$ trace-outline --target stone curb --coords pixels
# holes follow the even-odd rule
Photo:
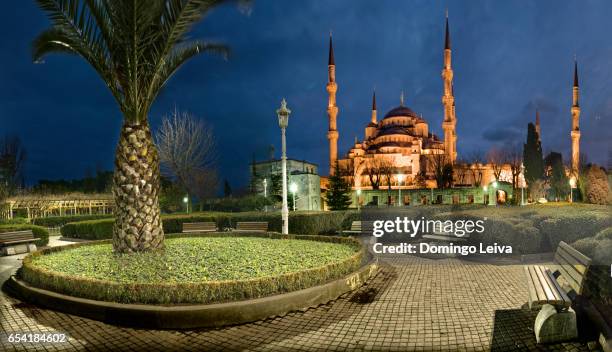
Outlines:
[[[198,305],[176,305],[172,306],[114,303],[74,297],[34,287],[12,276],[6,283],[8,289],[26,302],[59,311],[116,325],[154,329],[173,329],[212,328],[246,323],[286,314],[292,311],[302,310],[324,304],[360,287],[370,278],[374,276],[378,269],[377,261],[372,260],[348,276],[322,285],[287,293],[249,300],[216,304]]]

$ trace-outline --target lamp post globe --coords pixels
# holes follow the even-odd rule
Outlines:
[[[185,203],[186,208],[186,212],[189,213],[189,200],[188,196],[185,196],[183,199],[183,203]]]
[[[282,155],[281,159],[282,169],[282,207],[281,211],[282,219],[282,234],[288,234],[288,213],[287,190],[287,177],[286,154],[286,134],[285,132],[288,125],[288,119],[291,112],[287,107],[287,102],[283,97],[280,108],[276,110],[279,126],[281,130]]]

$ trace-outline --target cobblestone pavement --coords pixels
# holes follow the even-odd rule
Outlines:
[[[45,351],[106,349],[115,351],[128,350],[169,351],[179,350],[198,351],[459,351],[509,350],[587,351],[587,346],[577,342],[536,347],[532,329],[535,313],[520,308],[527,300],[527,290],[521,265],[507,265],[476,264],[454,259],[432,260],[403,256],[399,257],[387,257],[382,260],[380,273],[363,288],[326,305],[300,312],[243,325],[211,330],[166,331],[124,328],[36,307],[0,293],[0,332],[63,332],[69,336],[68,342],[61,344],[10,344],[4,335],[0,344],[0,350],[30,350]],[[11,274],[6,269],[8,261],[4,259],[1,263],[3,280]],[[373,297],[363,293],[376,292]],[[13,257],[14,263],[18,263],[18,257]]]

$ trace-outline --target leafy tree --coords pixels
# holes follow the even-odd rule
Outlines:
[[[562,159],[562,155],[560,153],[552,152],[547,155],[545,159],[545,165],[551,170],[550,175],[550,190],[554,195],[555,199],[559,200],[565,198],[569,193],[569,180],[565,173],[565,170]]]
[[[525,169],[525,173],[524,174],[526,182],[529,184],[543,177],[544,173],[544,167],[541,144],[538,140],[538,136],[533,123],[528,124],[527,138],[523,150],[523,161]]]
[[[226,1],[186,0],[142,0],[120,1],[101,0],[95,1],[81,0],[37,0],[38,6],[49,16],[52,26],[40,33],[33,43],[33,59],[39,63],[48,53],[67,53],[79,56],[89,63],[103,81],[116,101],[124,117],[116,153],[113,191],[116,207],[116,213],[113,231],[113,250],[118,253],[127,253],[160,249],[164,247],[164,234],[160,215],[159,200],[160,181],[159,156],[152,139],[148,117],[151,106],[163,87],[180,66],[194,56],[204,53],[227,53],[225,46],[199,41],[190,41],[188,35],[193,25],[213,8]]]
[[[332,210],[343,210],[348,209],[351,203],[351,186],[346,182],[342,176],[337,173],[329,176],[329,188],[326,193],[325,197],[329,208]],[[338,169],[338,165],[336,165],[336,169]]]
[[[603,168],[596,165],[591,165],[584,170],[585,187],[585,200],[590,203],[597,204],[611,204],[612,196],[606,173]]]
[[[161,183],[161,191],[159,200],[160,204],[161,211],[165,213],[171,213],[178,212],[184,210],[183,199],[186,193],[185,189],[183,188],[177,183],[167,178],[162,176],[160,181]]]
[[[271,173],[270,176],[269,194],[275,196],[280,200],[282,196],[282,174],[280,173]]]
[[[15,190],[23,185],[23,172],[26,156],[26,151],[18,136],[5,136],[0,141],[0,184],[1,182],[7,195],[15,194]]]

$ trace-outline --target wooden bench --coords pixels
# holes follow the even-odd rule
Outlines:
[[[194,223],[183,223],[182,226],[182,233],[194,233],[213,232],[217,232],[218,230],[216,224],[213,222],[198,222]]]
[[[2,255],[12,255],[36,251],[36,245],[32,243],[40,239],[35,238],[31,230],[24,230],[22,231],[16,231],[0,233],[0,246],[2,249]]]
[[[576,297],[582,294],[585,278],[592,260],[561,240],[554,255],[554,262],[550,265],[533,265],[525,266],[524,270],[526,275],[529,298],[529,309],[541,308],[536,319],[534,330],[538,343],[557,342],[577,338],[576,316],[571,306]]]
[[[267,232],[268,230],[268,222],[237,222],[236,227],[233,231],[240,232]]]
[[[582,294],[584,283],[584,279],[588,271],[591,261],[592,260],[561,240],[554,256],[554,264],[545,266],[539,265],[525,266],[525,272],[528,278],[529,300],[529,304],[530,308],[545,304],[551,304],[559,308],[568,308],[575,297]]]
[[[339,231],[340,236],[341,235],[359,235],[363,234],[372,235],[373,227],[373,221],[353,221],[351,224],[351,228],[348,230],[343,230]]]

